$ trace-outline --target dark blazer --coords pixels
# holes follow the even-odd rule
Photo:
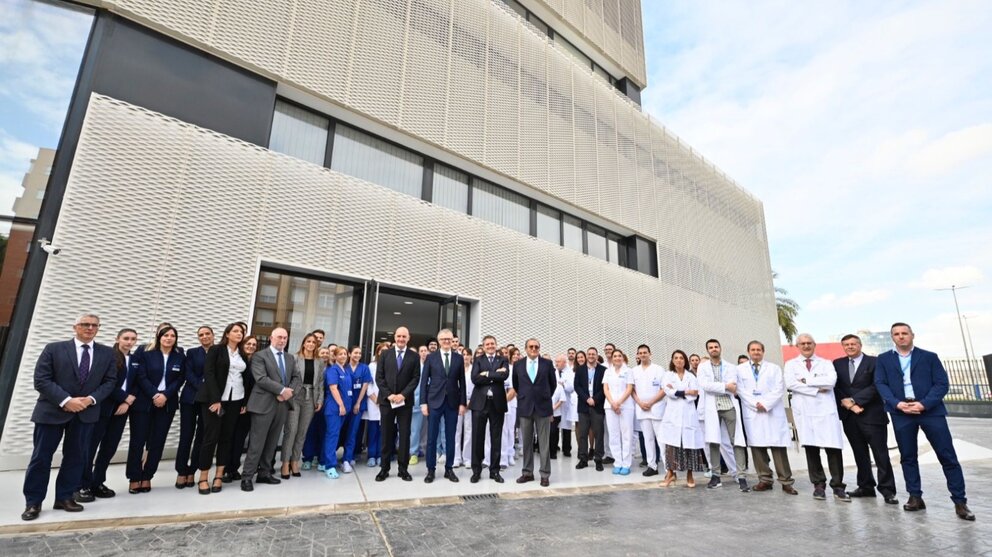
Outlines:
[[[447,399],[450,406],[456,408],[467,404],[463,356],[455,351],[450,352],[449,373],[445,375],[443,355],[440,348],[427,356],[420,382],[420,390],[421,404],[427,404],[430,410],[440,409]]]
[[[112,348],[92,342],[90,373],[85,383],[81,384],[77,375],[78,365],[74,340],[49,343],[45,346],[36,364],[34,375],[34,387],[40,394],[32,414],[31,421],[40,424],[63,424],[69,422],[77,414],[81,422],[92,423],[98,421],[103,401],[109,396],[115,387],[117,374]],[[98,404],[75,414],[64,410],[60,405],[67,397],[91,396]]]
[[[252,395],[246,405],[248,412],[256,414],[266,414],[276,411],[278,404],[283,404],[288,401],[278,401],[277,398],[284,388],[289,387],[293,392],[295,398],[302,388],[302,379],[297,370],[294,356],[284,350],[283,357],[286,376],[286,384],[284,385],[276,357],[270,347],[258,351],[253,355],[251,365],[249,369],[255,380]]]
[[[578,404],[578,413],[583,414],[589,413],[590,409],[586,401],[590,396],[588,385],[589,381],[588,366],[580,366],[575,369],[574,384],[574,389],[577,396]],[[596,414],[605,414],[605,395],[602,383],[606,368],[604,365],[597,365],[594,370],[593,381],[593,391],[594,407],[591,408]]]
[[[120,363],[118,366],[117,354],[114,354],[112,349],[112,355],[114,359],[114,368],[116,372],[115,388],[100,406],[100,416],[109,417],[113,415],[119,405],[125,401],[129,394],[123,390],[125,380],[128,376],[129,367],[127,364],[127,359],[121,355]]]
[[[220,401],[226,387],[230,368],[230,356],[226,345],[213,345],[205,356],[203,371],[204,378],[201,386],[195,396],[195,402],[211,405]],[[253,383],[250,386],[251,368],[246,355],[238,348],[240,354],[246,365],[246,369],[242,374],[242,381],[245,391],[245,397],[241,400],[242,406],[247,406],[248,394]],[[188,353],[192,355],[193,349]]]
[[[186,404],[191,404],[198,401],[197,395],[204,380],[204,369],[207,352],[202,346],[198,346],[187,351],[183,369],[185,383],[181,393],[180,402]]]
[[[853,384],[850,378],[848,357],[837,358],[833,362],[837,376],[834,392],[838,404],[839,416],[842,421],[855,414],[843,407],[841,403],[843,399],[851,398],[865,410],[860,415],[856,415],[859,421],[866,424],[887,424],[888,420],[883,404],[875,385],[875,377],[876,357],[863,354],[860,364],[856,370]]]
[[[942,400],[949,390],[949,379],[947,373],[938,357],[935,353],[914,347],[911,356],[910,376],[915,398],[926,408],[921,416],[946,416],[947,412]],[[898,355],[894,349],[879,355],[877,359],[875,377],[876,387],[885,404],[885,408],[892,414],[894,425],[898,426],[900,420],[908,417],[896,408],[897,404],[906,398],[903,383],[903,377]]]
[[[136,397],[132,407],[132,411],[149,411],[153,406],[152,397],[160,392],[167,397],[166,410],[175,411],[179,405],[178,394],[184,381],[183,370],[185,355],[177,350],[170,351],[166,367],[162,367],[164,363],[161,351],[156,350],[151,351],[144,351],[131,357],[135,388],[134,393]],[[167,385],[164,391],[157,390],[164,373]]]
[[[470,403],[469,408],[474,411],[483,411],[490,391],[492,393],[492,398],[495,409],[499,412],[507,412],[508,407],[506,396],[505,381],[510,377],[510,367],[507,359],[496,353],[491,365],[487,355],[474,359],[471,374],[471,380],[475,386]],[[487,375],[481,374],[487,371]]]
[[[517,395],[517,417],[547,417],[553,414],[552,396],[557,386],[557,381],[554,366],[551,360],[539,357],[537,363],[537,372],[532,383],[527,371],[528,358],[520,358],[513,366],[512,379],[512,386]]]
[[[397,369],[396,349],[392,347],[384,350],[377,356],[377,366],[375,380],[380,392],[378,396],[379,406],[391,406],[388,397],[394,394],[402,394],[405,398],[405,407],[412,407],[414,403],[414,397],[420,377],[420,359],[418,353],[408,346],[405,351],[402,362],[402,369]]]

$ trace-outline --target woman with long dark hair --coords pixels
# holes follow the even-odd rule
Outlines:
[[[303,379],[301,393],[295,393],[289,404],[289,409],[284,427],[283,440],[281,455],[282,461],[281,478],[300,477],[302,452],[311,422],[315,413],[322,408],[324,396],[324,363],[319,357],[319,343],[315,334],[311,333],[305,336],[294,360],[297,371]]]
[[[130,480],[129,493],[141,493],[151,491],[151,483],[160,462],[166,439],[178,406],[178,392],[183,380],[182,371],[185,357],[177,345],[178,332],[173,326],[167,325],[159,330],[151,347],[132,357],[134,384],[129,386],[136,398],[131,408],[130,437],[127,465],[127,476]],[[146,449],[148,454],[142,461]]]
[[[197,329],[197,338],[201,345],[187,351],[184,366],[184,384],[180,397],[179,411],[180,419],[180,431],[175,464],[175,468],[178,475],[175,488],[194,487],[194,473],[200,461],[199,455],[204,431],[203,414],[197,396],[204,379],[204,369],[207,353],[214,344],[215,334],[211,327],[204,325]]]
[[[241,464],[241,458],[245,451],[245,444],[250,434],[250,415],[246,412],[246,407],[255,383],[251,370],[251,360],[258,347],[258,338],[250,335],[243,338],[241,345],[242,354],[246,364],[246,370],[244,374],[245,396],[235,424],[231,450],[222,479],[223,483],[240,480],[241,476],[239,471]],[[246,331],[248,325],[243,322],[238,322]]]
[[[676,480],[676,471],[686,471],[686,487],[691,488],[695,487],[693,472],[703,472],[705,467],[703,455],[704,439],[695,404],[699,392],[698,382],[695,375],[689,369],[689,358],[683,350],[675,350],[672,354],[669,365],[669,372],[665,375],[663,380],[667,403],[662,423],[662,439],[665,445],[668,474],[660,486],[669,488]]]
[[[246,330],[241,323],[230,323],[225,329],[220,343],[211,347],[207,354],[204,366],[204,382],[197,395],[197,402],[201,403],[204,428],[204,439],[200,452],[198,466],[200,473],[197,487],[199,493],[204,495],[222,490],[224,470],[231,455],[231,444],[238,418],[247,401],[246,376],[250,374],[247,358],[241,346]],[[216,458],[216,469],[212,486],[208,482],[209,470]]]

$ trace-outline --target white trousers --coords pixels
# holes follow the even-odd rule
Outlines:
[[[455,439],[455,444],[454,461],[455,465],[471,462],[472,430],[472,415],[470,410],[467,410],[463,416],[458,416]]]
[[[645,459],[648,463],[649,467],[657,471],[660,463],[661,468],[665,468],[665,449],[662,443],[657,443],[661,439],[662,425],[662,419],[643,419],[639,421],[644,439],[645,451],[647,454]],[[660,451],[655,451],[656,444],[659,445]]]
[[[516,407],[510,407],[505,416],[503,427],[501,446],[501,455],[502,463],[509,466],[515,455],[515,447],[514,443],[516,423],[517,411]]]
[[[628,468],[632,466],[634,436],[633,434],[634,410],[633,406],[623,406],[619,415],[610,408],[606,409],[606,429],[609,433],[609,445],[611,453],[616,462],[615,466]]]

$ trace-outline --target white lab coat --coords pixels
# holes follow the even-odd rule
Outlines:
[[[743,420],[748,439],[748,444],[753,447],[788,447],[791,441],[791,431],[787,418],[784,401],[785,387],[782,369],[774,363],[763,361],[760,365],[756,382],[750,362],[741,363],[737,368],[737,390],[742,402]],[[759,402],[766,408],[767,412],[758,412],[756,406]]]
[[[738,418],[735,423],[734,446],[746,447],[745,438],[743,432],[743,421],[736,400],[733,395],[727,392],[725,387],[726,383],[737,383],[737,366],[722,361],[722,380],[717,381],[713,365],[709,360],[705,360],[700,363],[698,370],[698,381],[700,389],[699,404],[700,413],[704,418],[705,439],[707,443],[720,444],[725,436],[729,440],[725,428],[721,427],[717,407],[717,400],[715,395],[730,394],[732,404],[738,411]]]
[[[793,415],[801,445],[839,449],[843,448],[843,433],[834,392],[837,376],[832,361],[813,355],[811,359],[811,370],[806,369],[805,357],[801,355],[785,363],[784,375],[787,388],[793,392],[792,403]]]
[[[653,363],[646,368],[639,365],[632,369],[634,388],[638,398],[643,402],[654,398],[663,390],[665,376],[667,371],[659,365]],[[638,420],[662,420],[664,416],[667,398],[663,398],[652,406],[650,413],[635,405],[636,410],[635,415]]]
[[[578,421],[578,403],[577,396],[574,389],[574,372],[571,368],[567,367],[562,370],[560,382],[565,394],[565,402],[562,408],[562,421],[560,425],[561,429],[574,429]]]
[[[662,422],[662,442],[667,445],[689,449],[702,449],[704,445],[704,436],[695,406],[696,395],[687,395],[683,398],[674,398],[677,391],[695,390],[699,389],[697,379],[690,371],[686,370],[681,381],[675,372],[670,371],[666,372],[663,381],[667,401]]]

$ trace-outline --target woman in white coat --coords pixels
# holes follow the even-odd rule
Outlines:
[[[575,374],[573,368],[566,366],[561,373],[561,379],[560,383],[565,393],[565,401],[562,407],[561,436],[561,444],[562,452],[565,457],[571,457],[572,439],[572,431],[576,426],[578,422],[578,399],[574,387],[574,380]]]
[[[455,448],[455,453],[453,467],[460,467],[465,463],[470,462],[471,458],[472,420],[471,410],[466,410],[464,415],[458,415],[456,423]],[[465,349],[463,353],[464,368],[466,391],[466,400],[470,400],[474,390],[474,384],[471,380],[471,371],[474,358],[471,350]]]
[[[632,396],[634,382],[632,370],[627,366],[627,357],[621,350],[615,349],[611,355],[608,369],[604,374],[603,383],[605,399],[605,418],[612,453],[615,459],[613,474],[629,476],[632,463],[634,412],[634,402]]]
[[[669,365],[669,370],[664,379],[664,388],[667,402],[662,423],[662,439],[665,444],[667,468],[668,472],[661,486],[669,487],[676,481],[676,471],[686,471],[686,486],[690,488],[695,487],[693,472],[701,472],[705,469],[703,454],[704,438],[695,403],[699,393],[698,380],[688,369],[688,358],[684,351],[676,350],[672,353]]]

